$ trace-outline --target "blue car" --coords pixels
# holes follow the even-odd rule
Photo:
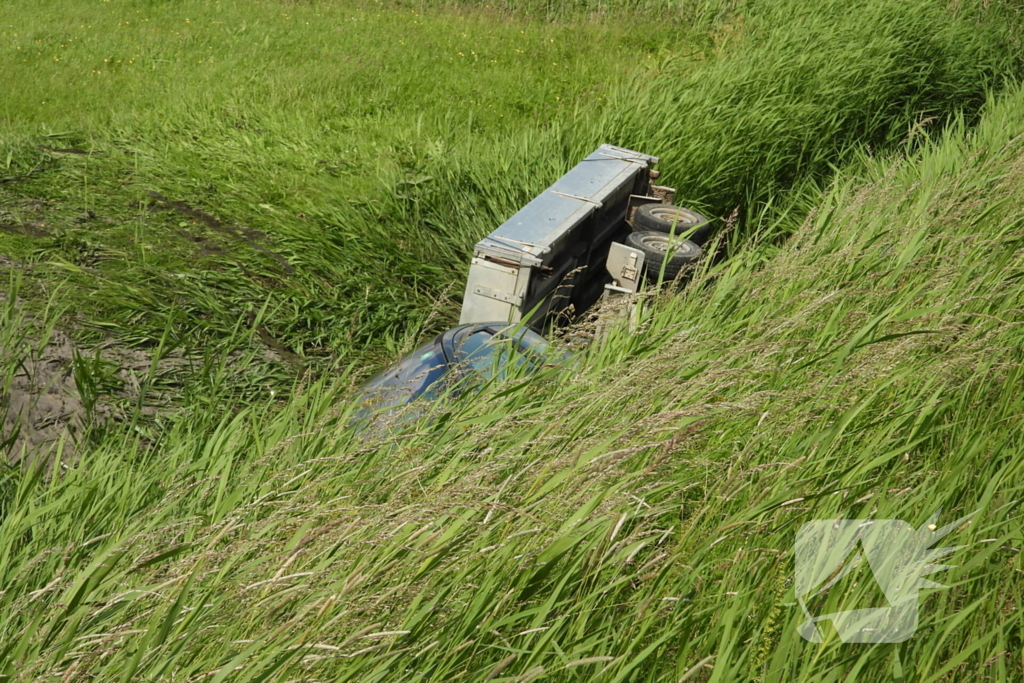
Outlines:
[[[534,372],[552,360],[548,342],[540,335],[526,327],[511,325],[505,322],[460,325],[443,333],[408,355],[395,365],[371,379],[362,388],[356,420],[363,421],[376,415],[383,414],[419,399],[432,400],[447,392],[457,395],[494,377],[504,376],[510,362]]]

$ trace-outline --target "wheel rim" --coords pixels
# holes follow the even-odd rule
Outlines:
[[[672,206],[660,206],[650,210],[651,215],[661,220],[671,223],[676,223],[680,225],[689,225],[701,222],[706,222],[706,219],[692,211],[684,208]]]
[[[667,253],[672,248],[675,255],[696,255],[698,252],[698,246],[688,240],[671,240],[667,236],[657,235],[644,235],[640,237],[640,242],[645,246],[663,253]]]

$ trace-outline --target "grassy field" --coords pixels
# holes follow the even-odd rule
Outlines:
[[[822,179],[855,145],[897,145],[922,121],[938,122],[958,107],[972,113],[1003,75],[1019,67],[1020,51],[999,12],[962,9],[956,18],[931,4],[866,3],[854,21],[839,2],[781,20],[795,5],[753,2],[744,11],[724,5],[664,18],[620,14],[554,23],[502,15],[488,8],[427,12],[378,4],[197,1],[189,4],[96,3],[75,13],[24,9],[13,3],[0,10],[7,50],[4,109],[4,251],[19,261],[33,260],[36,276],[73,283],[68,296],[84,342],[112,336],[127,344],[224,351],[275,344],[316,370],[378,363],[453,317],[471,245],[595,146],[606,141],[657,151],[682,196],[726,218],[736,208],[745,216],[804,181]],[[291,380],[268,364],[247,387],[282,392]]]
[[[869,1],[808,5],[780,0],[710,3],[567,3],[137,2],[9,3],[0,8],[0,126],[0,375],[7,398],[33,374],[72,394],[80,424],[68,426],[67,461],[51,470],[10,467],[0,477],[0,680],[235,681],[1022,681],[1021,372],[1024,92],[1013,82],[1023,58],[1016,5]],[[453,324],[470,246],[601,141],[661,154],[665,180],[720,220],[723,261],[708,263],[684,292],[653,294],[636,331],[618,327],[572,369],[494,385],[471,400],[444,401],[406,431],[366,442],[347,427],[352,383],[426,334]],[[799,638],[792,548],[797,527],[816,518],[901,518],[919,528],[939,509],[938,527],[977,510],[945,543],[965,546],[924,594],[917,635],[901,644],[808,643]],[[813,608],[819,613],[871,604],[870,581],[848,581]]]
[[[4,187],[9,224],[25,226],[17,236],[3,235],[7,251],[17,258],[59,264],[82,289],[73,302],[83,322],[131,343],[150,343],[169,329],[174,343],[214,345],[233,338],[240,312],[253,316],[269,303],[270,334],[297,354],[317,358],[385,358],[405,337],[416,337],[433,302],[462,274],[466,251],[479,231],[528,196],[529,189],[516,186],[462,200],[474,210],[454,224],[429,224],[412,216],[432,180],[416,169],[429,157],[447,157],[449,147],[507,130],[538,130],[566,112],[602,98],[609,85],[670,40],[673,30],[597,22],[577,27],[502,20],[487,11],[422,15],[415,10],[346,4],[282,5],[271,2],[193,3],[167,5],[103,3],[75,18],[5,6],[9,56],[31,53],[4,66],[14,94],[4,102],[6,176],[18,179]],[[543,162],[557,170],[563,158]]]

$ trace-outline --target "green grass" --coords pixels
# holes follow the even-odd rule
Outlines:
[[[207,674],[233,680],[481,680],[543,675],[554,680],[656,680],[891,681],[894,645],[808,644],[799,639],[791,585],[793,532],[805,521],[836,516],[900,518],[919,526],[941,507],[941,522],[980,508],[978,517],[949,540],[962,546],[954,569],[937,577],[952,588],[925,596],[919,632],[899,650],[906,680],[1020,679],[1021,415],[1020,251],[1024,94],[1016,92],[991,108],[974,133],[960,125],[909,161],[867,161],[863,175],[840,177],[787,245],[762,266],[756,251],[707,271],[683,294],[651,306],[641,334],[621,329],[575,373],[493,387],[482,399],[438,405],[433,421],[385,443],[360,443],[343,424],[347,404],[325,384],[316,385],[278,412],[253,406],[204,435],[181,423],[160,451],[125,459],[132,442],[110,443],[46,486],[27,476],[15,484],[2,525],[6,662],[12,680],[34,680],[49,674],[186,681]],[[829,599],[855,605],[867,586]]]
[[[322,3],[91,3],[72,10],[18,3],[0,9],[6,56],[44,40],[52,53],[5,60],[0,80],[12,84],[2,115],[0,221],[20,234],[0,233],[6,287],[0,300],[0,378],[7,382],[57,324],[82,340],[139,345],[159,361],[174,351],[194,364],[173,412],[150,425],[139,410],[56,471],[9,468],[0,478],[0,680],[816,681],[905,681],[1021,680],[1021,353],[1024,90],[997,91],[1020,67],[1014,7],[880,2],[814,7],[764,1],[725,5],[514,5],[511,16],[491,7]],[[619,325],[573,369],[495,384],[472,398],[437,403],[426,418],[393,435],[364,440],[347,427],[351,381],[425,332],[452,324],[470,245],[600,141],[656,152],[681,196],[740,221],[718,241],[730,258],[706,265],[683,292],[652,295],[634,332]],[[798,637],[791,548],[801,523],[836,517],[901,518],[918,527],[941,507],[940,524],[980,509],[947,543],[966,546],[935,579],[952,587],[924,595],[918,634],[902,645],[808,644]],[[870,585],[830,592],[823,611],[876,598]],[[265,336],[320,373],[301,378]]]
[[[467,248],[481,230],[528,196],[528,188],[473,200],[483,205],[456,225],[411,226],[408,215],[432,180],[413,170],[426,157],[448,157],[450,146],[499,131],[539,127],[572,108],[596,101],[645,54],[640,43],[665,44],[676,30],[668,25],[652,33],[636,23],[591,22],[579,27],[515,19],[498,22],[490,13],[444,11],[423,15],[415,10],[331,4],[291,6],[242,2],[165,5],[102,4],[56,24],[48,13],[31,14],[10,5],[5,37],[12,41],[5,80],[19,96],[6,99],[3,108],[8,184],[3,187],[11,223],[33,222],[56,235],[53,239],[13,237],[8,251],[46,263],[55,262],[82,287],[75,303],[85,322],[132,343],[152,343],[170,327],[175,342],[223,347],[241,315],[254,315],[269,302],[272,335],[297,353],[321,362],[367,355],[379,361],[419,331],[432,304],[462,275]],[[153,191],[201,210],[220,221],[218,226],[172,210],[149,194]],[[46,151],[40,147],[97,152],[91,155]],[[43,196],[45,211],[23,205]],[[451,297],[444,299],[449,318],[454,309]]]
[[[52,237],[3,236],[6,253],[36,262],[35,274],[52,282],[69,277],[78,337],[91,342],[112,335],[126,343],[147,346],[166,336],[173,347],[227,352],[261,346],[253,323],[262,310],[265,334],[317,371],[379,363],[454,318],[471,245],[593,148],[606,140],[663,155],[665,176],[686,200],[726,217],[737,207],[744,218],[803,182],[823,180],[857,145],[893,146],[919,118],[973,107],[1021,61],[1012,15],[1003,9],[963,7],[956,16],[928,3],[869,3],[851,18],[844,5],[827,5],[783,21],[798,5],[757,2],[734,6],[708,4],[658,18],[613,11],[573,22],[548,22],[483,8],[334,3],[223,2],[89,4],[76,12],[29,11],[16,4],[0,10],[7,57],[4,77],[11,95],[2,103],[5,223],[51,233]],[[288,377],[269,364],[253,384],[285,391]],[[173,210],[180,201],[205,215]]]

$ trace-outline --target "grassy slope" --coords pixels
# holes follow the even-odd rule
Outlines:
[[[940,524],[980,508],[980,514],[949,540],[966,546],[943,579],[952,589],[926,592],[918,634],[900,648],[907,680],[1021,679],[1021,449],[1021,236],[1024,163],[1024,93],[1017,92],[991,109],[975,133],[956,130],[909,162],[869,162],[862,176],[840,178],[787,245],[760,268],[757,251],[704,275],[687,294],[652,308],[641,335],[624,331],[572,377],[495,387],[484,399],[439,406],[434,424],[389,443],[360,444],[339,422],[337,394],[317,386],[279,413],[242,413],[207,437],[180,431],[160,454],[125,462],[125,446],[110,445],[44,491],[23,480],[3,523],[8,673],[24,681],[71,670],[113,679],[132,671],[149,680],[171,671],[182,681],[207,672],[238,680],[293,679],[513,680],[545,674],[556,680],[677,680],[698,665],[690,680],[889,681],[894,655],[893,645],[808,644],[799,639],[791,582],[793,532],[805,521],[843,515],[903,518],[919,526],[941,507]],[[849,607],[868,592],[863,585],[840,596]]]
[[[789,552],[797,525],[833,515],[900,517],[919,525],[940,505],[945,520],[981,507],[980,516],[950,540],[970,544],[959,569],[939,576],[956,587],[927,598],[918,635],[901,648],[908,680],[1021,679],[1020,528],[1012,502],[1019,498],[1019,286],[1024,97],[1016,92],[989,111],[977,132],[957,128],[909,162],[861,160],[861,171],[840,177],[785,247],[751,245],[686,292],[651,308],[642,335],[621,331],[573,375],[493,388],[486,399],[439,407],[438,421],[390,443],[360,444],[338,423],[345,393],[316,384],[279,409],[258,402],[209,431],[202,420],[179,420],[159,452],[138,452],[136,441],[116,435],[50,484],[27,476],[5,480],[0,562],[0,672],[22,681],[47,676],[188,680],[210,672],[214,680],[333,679],[529,680],[543,675],[556,680],[890,680],[893,646],[808,645],[796,637]],[[575,139],[554,125],[550,133],[522,134],[505,158],[470,153],[505,139],[498,133],[465,136],[447,159],[422,157],[402,174],[434,172],[442,190],[418,198],[433,211],[482,177],[556,171],[600,129],[588,127]],[[510,206],[544,180],[517,175],[493,206]],[[791,157],[764,141],[747,149],[784,169]],[[810,149],[816,159],[848,138],[841,130]],[[743,155],[743,124],[720,133]],[[495,211],[466,200],[467,220]],[[62,178],[87,159],[61,159]],[[165,143],[163,160],[189,149]],[[258,152],[230,157],[256,165]],[[809,109],[807,121],[832,121]],[[154,278],[167,263],[153,261]]]

